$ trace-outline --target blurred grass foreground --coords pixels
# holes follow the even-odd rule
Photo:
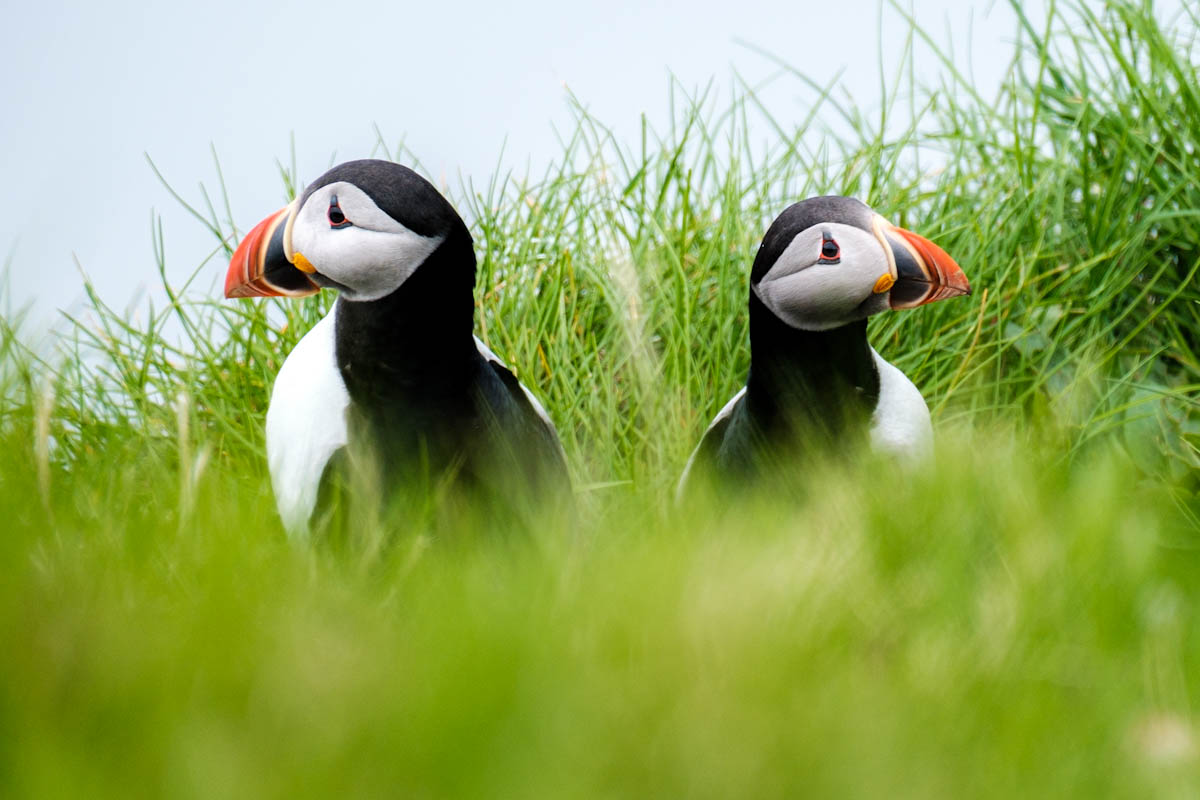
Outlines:
[[[3,317],[0,351],[0,796],[768,797],[773,796],[1198,796],[1200,787],[1200,423],[1200,86],[1195,5],[1167,25],[1140,3],[1075,4],[1022,23],[1010,73],[997,97],[981,97],[947,56],[934,81],[898,72],[880,109],[858,109],[793,72],[783,78],[813,89],[808,125],[783,126],[745,85],[729,104],[672,89],[672,124],[623,143],[582,109],[554,167],[537,180],[497,176],[486,191],[453,196],[472,225],[480,258],[477,331],[544,400],[562,435],[578,492],[578,519],[517,537],[482,525],[375,532],[343,545],[288,542],[275,516],[263,454],[263,416],[273,374],[330,298],[265,305],[214,300],[226,251],[197,270],[195,288],[165,286],[172,301],[138,321],[109,309],[89,285],[92,308],[63,329],[52,352],[26,346],[18,313]],[[768,222],[791,201],[817,193],[856,194],[894,221],[936,238],[970,275],[974,296],[872,321],[872,343],[919,385],[935,414],[937,461],[913,475],[866,455],[816,467],[802,497],[671,505],[671,488],[706,423],[744,379],[748,356],[746,281],[753,252]],[[201,202],[197,215],[227,247],[237,237],[228,216]],[[935,46],[915,27],[909,46]],[[304,183],[285,169],[286,192]]]

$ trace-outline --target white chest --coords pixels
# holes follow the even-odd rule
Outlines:
[[[321,479],[329,461],[336,451],[348,443],[346,413],[351,400],[336,363],[335,320],[340,300],[324,318],[305,335],[286,359],[275,381],[266,418],[266,443],[269,469],[278,512],[290,535],[303,537],[308,533],[308,523],[317,502]],[[553,430],[553,425],[540,402],[523,384],[522,390],[543,422]],[[476,347],[486,360],[504,363],[476,337]]]
[[[905,460],[922,458],[928,454],[932,445],[932,427],[928,408],[920,392],[905,374],[885,360],[872,348],[880,382],[879,397],[872,419],[870,431],[870,440],[873,449]]]
[[[278,511],[289,534],[295,536],[307,533],[308,521],[316,503],[321,477],[331,456],[348,441],[346,413],[350,398],[336,365],[335,320],[338,306],[336,302],[332,310],[303,337],[284,362],[275,382],[266,418],[266,438],[268,463]]]

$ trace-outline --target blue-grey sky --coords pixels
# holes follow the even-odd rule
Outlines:
[[[606,2],[418,3],[232,0],[168,3],[47,0],[34,4],[2,0],[5,25],[0,28],[0,96],[5,188],[0,194],[0,251],[9,254],[11,304],[36,300],[38,312],[73,306],[83,293],[71,254],[76,255],[107,301],[119,307],[158,291],[150,234],[151,208],[163,216],[169,274],[179,281],[213,249],[213,239],[172,200],[144,162],[148,152],[177,190],[200,203],[199,182],[216,187],[210,144],[221,158],[238,226],[243,232],[285,200],[274,160],[287,161],[292,134],[302,180],[312,180],[331,162],[370,154],[377,125],[390,143],[402,139],[432,173],[456,183],[460,174],[486,185],[503,147],[507,166],[537,168],[558,153],[553,126],[568,122],[566,86],[600,118],[632,136],[642,111],[653,121],[666,119],[668,75],[674,74],[684,86],[701,86],[713,78],[728,92],[733,69],[753,82],[773,73],[773,64],[740,41],[777,54],[821,84],[843,70],[845,86],[864,107],[878,102],[878,0],[785,3],[762,0],[610,0]],[[953,42],[960,65],[971,64],[978,86],[993,93],[1011,55],[1016,23],[1006,3],[915,0],[916,16],[941,43]],[[765,96],[782,121],[802,119],[806,93],[796,80],[774,82]],[[883,10],[883,64],[896,65],[907,29],[895,11]],[[218,292],[226,265],[216,260],[198,284]],[[933,58],[918,52],[918,73],[937,74]],[[1028,4],[1035,19],[1041,15],[1041,2]]]

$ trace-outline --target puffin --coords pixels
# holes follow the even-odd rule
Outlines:
[[[548,494],[560,501],[571,492],[564,450],[544,406],[473,332],[476,261],[472,237],[462,218],[432,184],[407,167],[389,161],[366,159],[338,164],[313,181],[290,204],[260,222],[241,240],[230,261],[224,288],[226,298],[301,297],[327,289],[339,293],[330,310],[293,348],[276,376],[265,421],[267,460],[278,513],[290,535],[306,537],[333,497],[367,466],[369,479],[384,501],[408,488],[452,485],[492,505],[528,501],[537,503]]]
[[[914,308],[928,303],[970,294],[970,285],[961,268],[942,248],[923,236],[894,225],[855,198],[823,195],[790,205],[770,225],[758,249],[750,272],[749,305],[751,360],[746,383],[717,414],[690,457],[677,486],[676,499],[683,501],[692,475],[702,470],[718,485],[753,485],[762,480],[796,479],[807,457],[849,451],[857,442],[902,461],[921,460],[932,447],[930,412],[919,390],[906,375],[879,355],[867,339],[867,318],[882,311]]]

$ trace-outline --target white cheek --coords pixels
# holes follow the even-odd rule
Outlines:
[[[349,291],[343,293],[347,300],[368,301],[380,299],[399,288],[441,243],[444,237],[425,237],[406,229],[402,232],[383,232],[352,227],[313,232],[309,228],[303,236],[294,236],[294,247],[311,262],[318,272],[347,287]]]
[[[792,327],[807,330],[826,330],[852,321],[858,307],[865,299],[861,284],[850,271],[846,270],[840,265],[816,265],[776,279],[766,278],[753,288],[760,300],[778,317]]]
[[[302,254],[319,273],[346,287],[342,295],[350,301],[368,301],[380,299],[398,289],[442,242],[444,237],[423,237],[382,213],[357,188],[344,184],[336,184],[314,194],[300,211],[292,232],[292,251]],[[353,220],[352,211],[367,227],[353,223],[348,227],[332,229],[327,217],[328,195],[340,191],[347,217]]]
[[[804,330],[827,330],[861,319],[886,307],[886,303],[871,303],[874,287],[880,275],[889,272],[886,254],[870,233],[839,223],[829,223],[814,227],[798,235],[753,290],[766,307],[789,326]],[[841,260],[834,264],[814,263],[825,233],[840,244]]]

